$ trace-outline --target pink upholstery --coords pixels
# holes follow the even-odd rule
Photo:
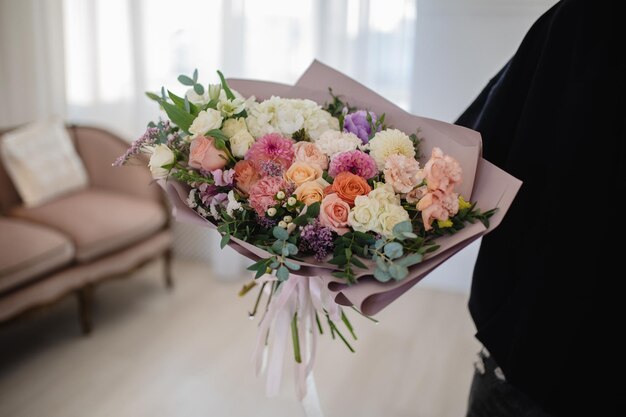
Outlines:
[[[11,215],[56,229],[71,238],[76,247],[76,261],[83,263],[139,241],[163,227],[166,222],[166,214],[160,205],[152,201],[112,192],[95,189],[89,189],[64,196],[35,208],[17,207],[10,211]]]
[[[0,321],[13,317],[33,307],[49,304],[70,292],[91,283],[95,283],[105,278],[125,273],[140,264],[153,258],[155,254],[163,253],[171,245],[171,236],[169,232],[162,231],[125,250],[114,253],[90,263],[76,266],[72,268],[64,269],[32,284],[8,297],[0,297]]]
[[[71,262],[74,255],[74,246],[68,238],[54,230],[28,222],[0,217],[0,268],[0,293],[25,284],[41,276],[41,274],[61,267]]]
[[[130,144],[106,131],[91,127],[77,127],[68,129],[75,141],[77,150],[88,172],[90,185],[97,188],[115,191],[132,196],[160,201],[162,195],[158,186],[154,184],[150,173],[146,167],[138,164],[121,167],[113,167],[112,164],[119,156],[123,155]]]

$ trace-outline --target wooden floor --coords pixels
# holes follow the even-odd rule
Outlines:
[[[175,265],[176,287],[170,294],[164,287],[159,263],[150,265],[127,280],[116,281],[100,287],[96,293],[95,332],[89,337],[81,336],[76,322],[74,300],[68,299],[46,312],[0,328],[0,417],[111,417],[299,416],[304,414],[294,395],[291,365],[287,368],[281,393],[277,398],[266,398],[262,379],[254,377],[250,363],[257,324],[246,317],[255,296],[237,297],[241,282],[215,281],[206,265],[178,261]],[[378,316],[380,323],[376,324],[350,313],[359,338],[356,354],[350,353],[342,344],[324,337],[319,346],[315,374],[325,416],[393,416],[463,417],[474,357],[479,347],[473,336],[473,328],[466,306],[466,296],[417,287],[407,293]]]

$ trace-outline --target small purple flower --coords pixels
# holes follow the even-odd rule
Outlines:
[[[359,110],[359,111],[345,115],[343,130],[354,134],[361,139],[363,144],[368,144],[370,135],[372,132],[372,125],[376,123],[377,117],[375,113],[371,112],[367,112],[364,110]],[[366,119],[368,113],[371,117],[372,124]],[[380,131],[381,127],[379,125],[376,131]]]
[[[377,175],[378,171],[375,160],[369,155],[359,150],[353,150],[340,153],[336,155],[331,159],[328,172],[330,176],[334,178],[342,172],[348,171],[365,179],[369,179]]]
[[[300,236],[300,249],[304,252],[313,252],[316,260],[320,262],[322,261],[333,251],[334,243],[333,233],[331,229],[321,225],[317,219],[314,223],[307,225],[303,227]]]
[[[271,229],[278,224],[278,219],[265,216],[258,216],[257,214],[256,219],[257,223],[266,229]]]

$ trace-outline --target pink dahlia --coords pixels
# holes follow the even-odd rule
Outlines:
[[[335,177],[342,172],[350,172],[368,180],[378,174],[378,172],[375,160],[369,155],[359,150],[351,150],[335,155],[330,162],[329,171],[329,175],[334,178]]]
[[[283,191],[289,196],[289,185],[282,177],[270,176],[261,179],[253,185],[250,191],[249,199],[250,205],[260,217],[265,217],[267,209],[277,204],[275,197],[279,191]]]
[[[287,169],[291,164],[294,158],[293,141],[276,133],[271,133],[260,138],[254,142],[245,155],[245,159],[250,161],[256,166],[259,171],[268,171],[267,174],[271,176],[276,169],[283,171]],[[281,171],[278,175],[282,175]]]

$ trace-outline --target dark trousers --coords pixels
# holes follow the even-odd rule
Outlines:
[[[486,351],[481,351],[479,355],[470,391],[468,404],[467,417],[550,417],[550,415],[543,411],[540,407],[524,394],[507,382],[499,367]]]

